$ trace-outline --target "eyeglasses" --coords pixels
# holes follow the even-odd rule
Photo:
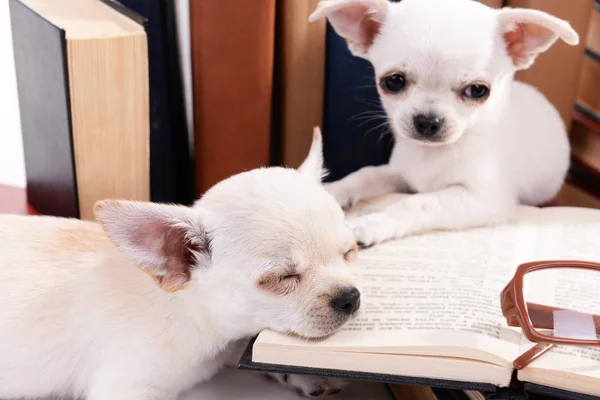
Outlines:
[[[577,261],[541,261],[523,264],[518,267],[514,277],[501,292],[501,302],[502,312],[509,326],[521,328],[523,333],[529,341],[537,344],[518,357],[513,363],[514,369],[521,370],[556,345],[583,346],[600,346],[600,263]]]

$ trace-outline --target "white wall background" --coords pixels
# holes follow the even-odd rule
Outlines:
[[[0,0],[0,184],[8,184],[25,187],[25,177],[18,101],[11,33],[8,1]]]

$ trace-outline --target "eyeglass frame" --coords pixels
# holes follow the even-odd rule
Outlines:
[[[530,262],[519,265],[513,277],[502,291],[500,297],[502,313],[506,320],[508,325],[512,327],[520,327],[526,339],[537,344],[514,360],[513,365],[517,370],[523,369],[549,350],[555,345],[590,346],[600,346],[600,339],[594,340],[564,338],[548,336],[537,332],[531,319],[530,311],[537,313],[537,317],[542,320],[546,317],[542,329],[553,329],[553,311],[562,309],[554,307],[540,305],[533,303],[526,303],[524,296],[524,277],[529,273],[540,270],[572,268],[596,271],[600,272],[600,263],[586,261],[566,260],[550,260]],[[600,316],[593,315],[596,332],[600,332]]]

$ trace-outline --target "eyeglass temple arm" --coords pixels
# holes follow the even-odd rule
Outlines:
[[[539,329],[554,329],[554,311],[563,310],[563,309],[528,302],[527,305],[528,313],[532,324],[534,328]],[[592,315],[594,323],[596,329],[596,333],[600,333],[600,316],[596,315]]]

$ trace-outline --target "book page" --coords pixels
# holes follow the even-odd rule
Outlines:
[[[542,260],[576,260],[600,262],[600,210],[571,208],[548,208],[541,211],[537,259]],[[524,278],[525,301],[554,307],[600,315],[600,272],[590,273],[577,270],[550,270],[539,272],[535,272]],[[563,371],[574,371],[578,374],[600,377],[600,348],[587,347],[557,346],[534,363],[531,367],[549,369],[559,369]],[[534,345],[523,336],[520,352],[524,352]]]
[[[553,207],[540,210],[539,236],[537,255],[538,259],[574,259],[600,262],[600,210],[595,209],[560,207]]]
[[[518,264],[533,260],[536,240],[538,209],[522,208],[519,213],[519,221],[501,226],[474,229],[457,232],[436,232],[381,244],[360,252],[355,266],[361,285],[363,307],[362,315],[331,337],[321,341],[304,341],[271,333],[261,333],[256,344],[269,342],[287,346],[300,346],[319,347],[344,351],[359,351],[471,358],[509,366],[519,352],[520,330],[508,327],[501,313],[499,297],[501,291],[512,277]]]

